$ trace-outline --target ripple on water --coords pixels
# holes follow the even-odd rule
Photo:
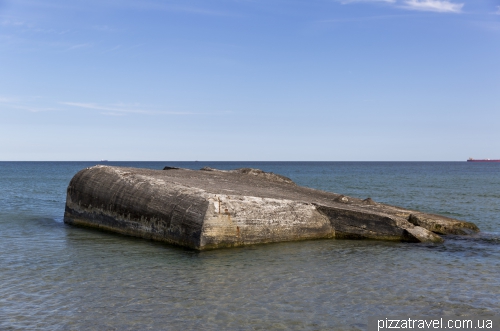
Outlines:
[[[0,330],[139,330],[192,329],[215,330],[224,329],[247,330],[364,330],[367,317],[377,315],[440,316],[500,314],[500,244],[498,230],[498,186],[500,175],[485,167],[487,174],[464,165],[329,163],[298,165],[265,163],[251,166],[290,176],[300,184],[360,197],[370,196],[378,201],[436,212],[447,212],[477,223],[484,232],[468,238],[449,235],[443,245],[410,244],[369,241],[324,240],[256,246],[199,253],[153,242],[67,226],[62,223],[65,190],[71,176],[78,170],[91,164],[50,165],[30,164],[15,177],[12,170],[0,165],[0,187],[5,189],[0,197]],[[205,165],[220,168],[219,164],[187,164],[199,168]],[[249,164],[225,164],[226,168],[245,167]],[[45,172],[44,180],[36,181],[33,175]],[[146,166],[163,168],[161,163]],[[468,186],[466,195],[459,187]]]
[[[325,240],[257,246],[199,253],[152,242],[69,227],[53,221],[54,229],[65,234],[58,239],[41,232],[38,237],[33,230],[27,241],[25,235],[6,237],[11,243],[8,257],[2,255],[1,273],[0,308],[4,319],[0,325],[21,329],[36,326],[41,329],[87,329],[106,327],[113,330],[128,330],[147,327],[154,329],[293,329],[362,329],[368,315],[429,315],[498,314],[498,264],[484,266],[493,257],[496,262],[498,255],[480,256],[481,246],[470,248],[474,254],[463,254],[462,238],[448,240],[446,245],[417,245],[368,241]],[[35,229],[47,226],[48,220],[37,220]]]

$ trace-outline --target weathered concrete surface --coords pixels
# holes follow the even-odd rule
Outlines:
[[[64,221],[69,224],[99,228],[124,234],[167,242],[199,250],[263,243],[324,238],[373,239],[418,242],[441,242],[442,238],[438,234],[467,234],[479,230],[474,224],[378,203],[369,198],[364,200],[298,186],[286,177],[256,169],[241,169],[226,171],[207,168],[198,171],[168,167],[163,170],[156,170],[103,166],[97,166],[78,171],[68,186]]]

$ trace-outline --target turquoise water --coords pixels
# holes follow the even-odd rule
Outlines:
[[[472,237],[447,237],[444,245],[433,245],[363,241],[326,240],[260,245],[200,253],[150,241],[68,226],[63,223],[65,191],[70,179],[78,170],[97,164],[92,162],[0,162],[0,330],[222,330],[365,330],[368,315],[428,316],[500,315],[500,164],[472,164],[463,162],[123,162],[106,164],[162,169],[166,165],[197,169],[206,166],[223,169],[254,167],[288,176],[299,184],[320,189],[450,216],[474,222],[483,232]]]

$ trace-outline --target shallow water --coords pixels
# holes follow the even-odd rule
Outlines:
[[[107,163],[158,169],[171,165],[196,169],[205,166],[227,169],[242,167],[255,167],[285,175],[302,185],[397,205],[446,215],[475,222],[483,232],[472,237],[448,237],[443,245],[414,244],[368,241],[322,240],[249,246],[242,248],[197,252],[150,241],[68,226],[62,222],[67,184],[76,171],[96,163],[72,162],[0,162],[0,330],[7,330],[148,330],[221,330],[364,330],[369,316],[399,315],[416,316],[500,315],[500,164],[469,164],[465,162],[414,163],[328,162],[309,163],[271,162],[157,162]]]

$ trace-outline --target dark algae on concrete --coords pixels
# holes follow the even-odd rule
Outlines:
[[[241,246],[252,244],[325,238],[370,239],[415,242],[442,242],[441,234],[454,234],[465,235],[480,231],[475,224],[438,215],[434,215],[378,203],[369,198],[363,200],[342,195],[298,186],[290,178],[256,169],[245,168],[227,171],[205,168],[198,171],[171,167],[160,170],[105,166],[99,165],[82,170],[75,175],[68,186],[64,222],[73,225],[92,227],[138,237],[161,241],[199,250]]]

